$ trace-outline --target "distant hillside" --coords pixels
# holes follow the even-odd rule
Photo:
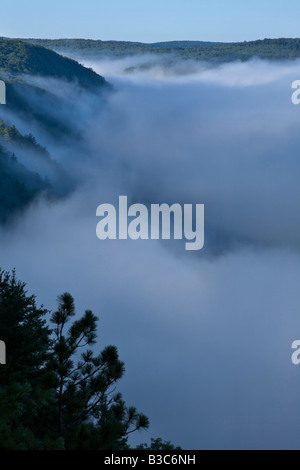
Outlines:
[[[83,88],[90,88],[101,87],[108,85],[104,78],[100,76],[90,69],[84,67],[74,60],[64,57],[49,49],[45,48],[40,45],[36,45],[28,44],[23,41],[8,39],[0,39],[0,75],[17,76],[21,74],[27,73],[35,75],[64,79],[70,81],[77,81]]]
[[[240,60],[245,61],[255,57],[272,60],[296,59],[300,57],[300,39],[279,38],[281,39],[267,39],[254,41],[233,43],[213,43],[197,41],[176,41],[147,44],[135,42],[109,41],[78,39],[59,39],[55,40],[41,39],[24,39],[27,43],[40,45],[72,57],[78,57],[82,56],[89,57],[100,57],[106,55],[121,57],[128,55],[148,53],[164,54],[169,53],[173,54],[185,59],[190,59],[214,61],[222,62],[227,61]]]
[[[151,47],[166,48],[171,48],[175,47],[179,48],[192,47],[209,47],[217,45],[222,44],[221,42],[215,42],[195,41],[168,41],[166,42],[162,42],[150,43]]]

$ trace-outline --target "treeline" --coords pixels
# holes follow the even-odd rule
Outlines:
[[[0,123],[0,224],[8,223],[14,220],[16,216],[22,215],[23,211],[36,199],[42,195],[51,199],[64,196],[72,189],[72,184],[65,171],[59,163],[52,159],[47,149],[39,144],[33,134],[30,133],[25,135],[21,134],[14,124],[7,124],[2,120]]]
[[[0,144],[0,223],[6,223],[12,220],[16,215],[20,215],[25,208],[40,194],[51,190],[51,186],[49,182],[41,177],[38,173],[31,171],[21,164],[13,152],[9,152]]]
[[[169,53],[184,59],[189,59],[224,62],[238,60],[245,61],[255,57],[272,60],[296,59],[300,57],[300,39],[296,38],[280,38],[278,39],[268,39],[231,43],[215,43],[191,41],[175,41],[160,43],[147,44],[134,42],[118,41],[109,41],[78,39],[61,39],[57,40],[39,39],[23,39],[28,43],[42,46],[56,51],[60,53],[98,57],[108,55],[119,57],[130,55],[143,54],[147,53],[164,54]]]
[[[149,428],[149,418],[132,406],[127,406],[120,393],[116,388],[125,371],[124,363],[120,360],[116,346],[108,345],[101,350],[97,342],[98,318],[91,310],[87,310],[80,316],[76,314],[74,299],[70,293],[64,293],[58,297],[57,310],[53,312],[37,306],[35,296],[28,295],[25,284],[17,280],[15,272],[10,273],[0,270],[0,338],[6,345],[6,365],[0,365],[0,450],[125,450],[130,448],[128,440],[131,433]],[[138,449],[175,449],[171,442],[151,438],[151,445],[141,444]]]
[[[37,151],[45,154],[50,159],[50,155],[47,150],[47,149],[39,144],[34,136],[30,133],[26,135],[22,135],[18,130],[14,124],[9,125],[5,125],[4,121],[0,121],[0,140],[2,137],[4,141],[8,143],[13,143],[17,144],[22,147],[33,148]]]

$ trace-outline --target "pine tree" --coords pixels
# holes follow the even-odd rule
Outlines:
[[[149,427],[149,419],[132,407],[127,407],[120,393],[116,393],[117,382],[123,377],[125,369],[115,346],[108,345],[96,355],[91,347],[97,348],[97,325],[98,319],[91,310],[86,310],[81,317],[75,316],[75,306],[73,297],[67,292],[58,297],[58,309],[51,315],[46,309],[37,307],[35,297],[27,294],[26,285],[16,279],[15,272],[9,273],[0,270],[0,338],[7,345],[7,365],[0,365],[0,450],[37,450],[74,449],[79,450],[128,449],[128,434]],[[50,316],[51,329],[44,316]]]
[[[34,434],[32,430],[33,423],[37,420],[39,408],[46,402],[49,397],[47,389],[42,391],[43,366],[46,360],[50,342],[50,330],[44,317],[48,311],[43,308],[37,308],[34,296],[29,296],[25,289],[25,284],[16,279],[15,271],[11,273],[0,270],[0,339],[6,343],[6,365],[0,365],[0,449],[22,449],[39,448],[41,444],[40,440]]]
[[[42,307],[38,308],[36,305],[36,300],[34,295],[28,296],[26,289],[26,284],[16,279],[16,275],[14,269],[11,273],[0,270],[0,339],[5,342],[7,349],[7,364],[5,368],[2,372],[5,371],[6,381],[18,381],[23,382],[27,380],[31,381],[39,372],[40,367],[44,364],[48,351],[50,330],[46,323],[45,315],[49,312]]]
[[[119,360],[118,352],[115,346],[107,346],[96,356],[90,347],[96,343],[98,319],[91,310],[86,310],[82,317],[74,321],[66,332],[68,320],[75,316],[75,307],[73,298],[69,293],[65,293],[58,298],[58,310],[51,316],[51,321],[54,325],[53,331],[54,335],[53,348],[47,367],[52,375],[52,384],[55,388],[57,400],[53,411],[47,414],[54,417],[51,423],[52,428],[63,441],[66,449],[87,449],[124,448],[127,444],[127,436],[134,431],[147,428],[149,424],[148,418],[133,407],[127,407],[120,393],[114,394],[116,384],[122,377],[124,373],[124,363]],[[83,350],[79,358],[81,348]]]

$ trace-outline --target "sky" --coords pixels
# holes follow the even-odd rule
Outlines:
[[[131,0],[81,0],[28,0],[14,0],[6,3],[1,9],[1,36],[11,37],[58,38],[64,37],[73,38],[84,38],[108,40],[122,40],[146,42],[153,42],[173,40],[195,40],[228,42],[283,37],[299,37],[299,24],[300,4],[298,0],[252,0],[251,2],[243,0]]]

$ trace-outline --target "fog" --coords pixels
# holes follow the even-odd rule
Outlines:
[[[291,82],[300,77],[300,62],[270,63],[258,60],[214,66],[205,63],[169,61],[147,56],[114,60],[107,58],[96,61],[87,60],[85,64],[104,76],[115,86],[105,101],[70,85],[40,78],[30,79],[60,100],[60,108],[49,108],[49,114],[56,116],[81,136],[56,138],[36,123],[12,115],[8,104],[6,118],[15,119],[23,133],[32,132],[76,182],[75,190],[57,201],[40,198],[7,229],[1,229],[0,240],[2,248],[1,267],[8,270],[16,267],[17,275],[47,308],[55,309],[57,295],[68,290],[75,298],[78,314],[89,307],[99,316],[99,348],[115,343],[127,372],[118,385],[128,405],[133,405],[150,417],[150,429],[132,437],[131,443],[148,442],[151,437],[162,437],[185,449],[297,449],[300,441],[299,369],[291,363],[291,343],[300,337],[300,309],[299,286],[300,251],[299,186],[300,108],[291,103]],[[117,204],[118,195],[127,195],[130,201],[144,203],[205,203],[205,247],[199,252],[185,252],[184,243],[165,240],[99,240],[96,236],[96,207],[103,203]],[[44,108],[47,102],[36,100],[35,106]]]

